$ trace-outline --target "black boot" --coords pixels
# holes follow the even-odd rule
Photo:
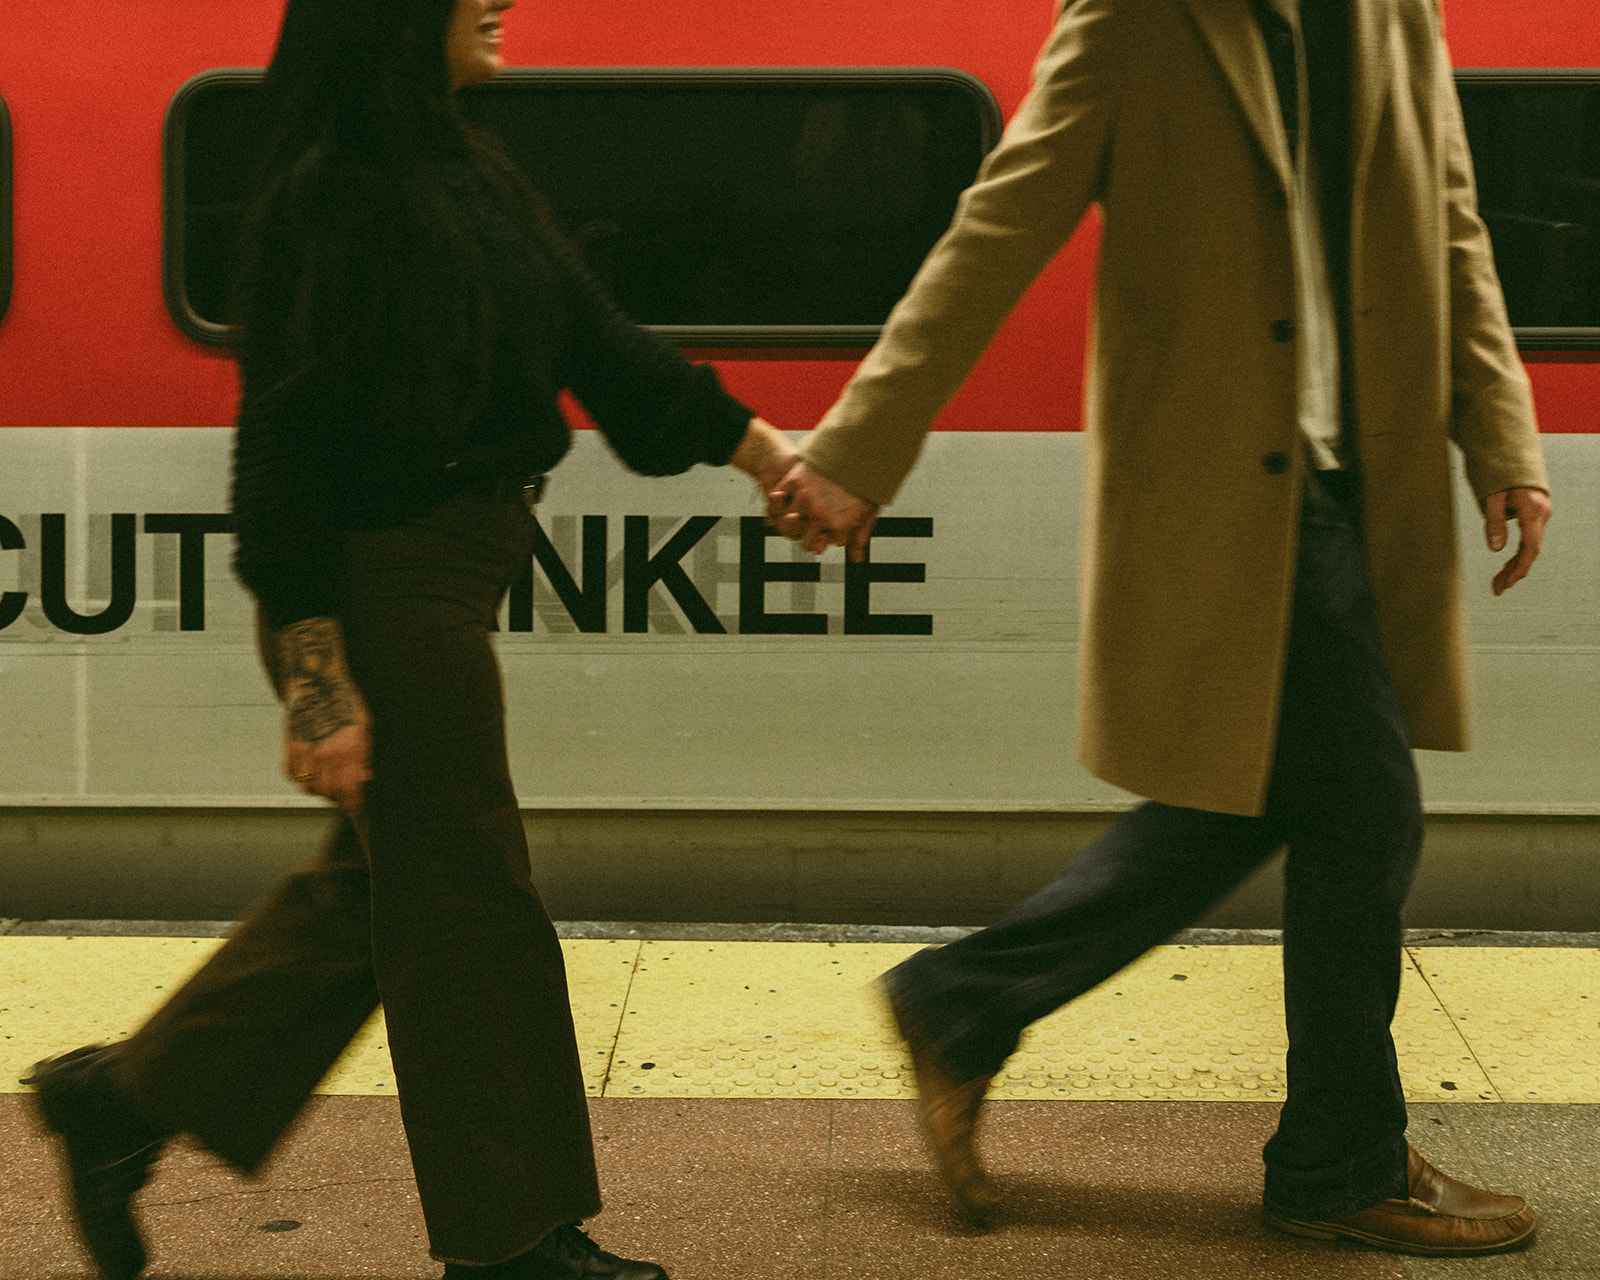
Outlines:
[[[603,1250],[575,1224],[560,1227],[551,1232],[532,1249],[504,1263],[483,1267],[452,1263],[446,1264],[444,1280],[668,1280],[665,1270],[653,1263],[624,1259]]]
[[[171,1131],[147,1115],[117,1089],[108,1070],[111,1049],[91,1045],[36,1064],[31,1074],[19,1082],[36,1086],[35,1102],[49,1128],[62,1138],[69,1172],[73,1212],[86,1247],[107,1280],[134,1280],[147,1264],[146,1252],[130,1208],[131,1197],[143,1186]]]

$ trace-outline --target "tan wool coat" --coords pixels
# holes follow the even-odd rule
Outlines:
[[[1290,234],[1292,163],[1264,42],[1248,0],[1065,0],[1029,94],[861,369],[803,449],[816,469],[865,498],[888,503],[914,462],[926,432],[1020,296],[1096,202],[1104,218],[1087,407],[1079,705],[1079,758],[1103,780],[1163,802],[1245,815],[1262,811],[1271,763],[1293,584],[1303,460],[1296,424],[1295,296]],[[1468,744],[1468,675],[1447,447],[1458,444],[1478,498],[1516,486],[1547,487],[1526,377],[1514,345],[1483,227],[1436,0],[1352,0],[1351,358],[1369,561],[1385,649],[1414,747],[1463,750]]]

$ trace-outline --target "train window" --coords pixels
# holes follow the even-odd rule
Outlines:
[[[1522,348],[1565,349],[1600,348],[1600,70],[1462,70],[1456,73],[1479,190],[1479,206],[1490,235],[1514,330]]]
[[[0,97],[0,321],[6,316],[12,291],[13,275],[12,261],[13,245],[13,227],[12,140],[9,111],[4,101]]]
[[[944,68],[511,70],[461,96],[466,114],[495,133],[550,201],[561,223],[626,311],[681,345],[724,347],[869,346],[999,135],[1002,118],[993,96],[974,76]],[[259,70],[207,72],[183,86],[169,110],[166,132],[165,272],[169,310],[182,329],[204,342],[221,343],[229,264],[247,182]]]

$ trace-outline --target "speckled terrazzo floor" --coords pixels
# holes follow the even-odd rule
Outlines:
[[[1433,1280],[1446,1277],[1600,1276],[1600,1107],[1413,1105],[1412,1136],[1443,1168],[1526,1195],[1542,1210],[1542,1237],[1524,1254],[1472,1260],[1419,1260],[1280,1236],[1258,1224],[1259,1148],[1272,1129],[1277,1107],[1268,1103],[1000,1101],[985,1113],[984,1149],[1008,1201],[994,1231],[975,1233],[953,1219],[921,1149],[908,1103],[882,1100],[595,1099],[590,1102],[607,1208],[590,1229],[611,1250],[662,1260],[675,1280],[805,1277],[809,1280],[968,1280],[1016,1275],[1074,1280],[1276,1280]],[[171,1151],[139,1202],[153,1250],[149,1280],[435,1280],[442,1268],[429,1261],[395,1100],[375,1097],[318,1097],[258,1181],[246,1181],[192,1147]],[[0,1280],[87,1280],[94,1275],[67,1223],[53,1148],[20,1094],[0,1098]]]

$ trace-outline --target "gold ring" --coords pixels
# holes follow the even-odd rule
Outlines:
[[[313,775],[309,773],[298,773],[291,776],[294,782],[302,784],[309,782],[313,779]]]

